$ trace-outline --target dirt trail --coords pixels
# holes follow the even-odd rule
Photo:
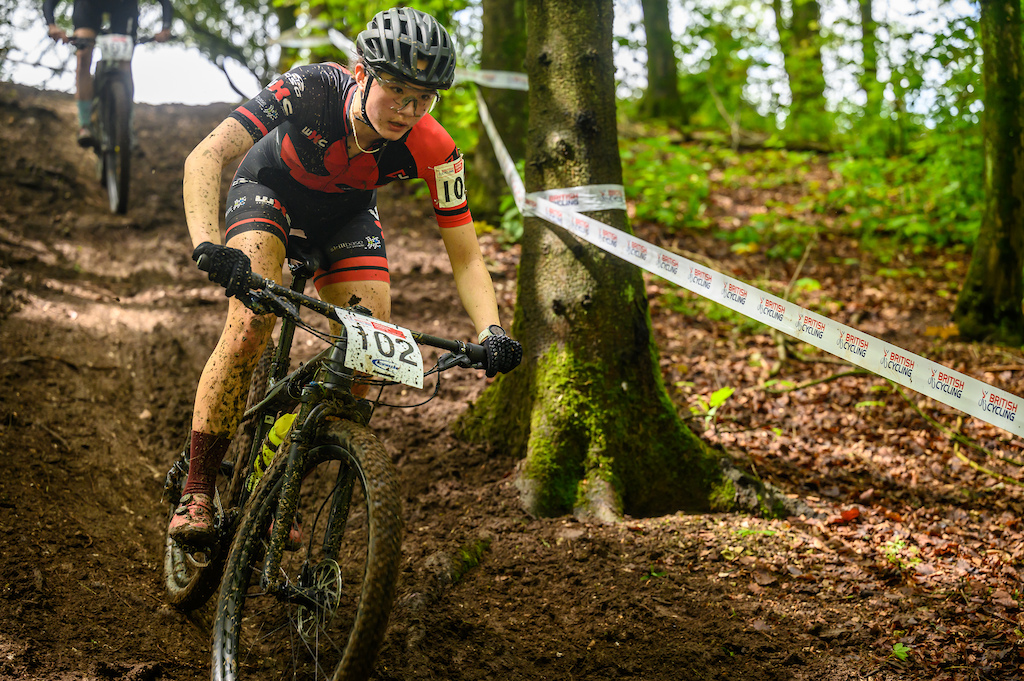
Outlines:
[[[186,154],[231,107],[140,106],[136,118],[140,143],[128,216],[110,216],[89,153],[74,147],[72,98],[0,83],[0,463],[0,678],[62,681],[74,679],[191,680],[207,675],[209,610],[183,615],[162,603],[161,568],[165,508],[158,503],[163,475],[187,430],[195,384],[224,318],[225,298],[194,267],[181,213],[181,165]],[[438,399],[420,410],[379,409],[374,426],[402,472],[407,533],[398,602],[375,675],[380,679],[564,679],[739,680],[936,678],[937,667],[890,658],[894,627],[876,621],[881,606],[862,593],[849,598],[829,587],[840,579],[822,567],[789,571],[772,557],[799,547],[821,554],[844,552],[842,538],[799,522],[679,515],[604,526],[524,515],[509,480],[515,461],[507,455],[454,440],[447,426],[486,385],[483,376],[464,372],[445,381]],[[469,335],[432,220],[406,189],[383,191],[382,215],[393,259],[395,321],[449,335]],[[711,321],[695,322],[657,306],[654,314],[671,386],[687,363],[697,390],[732,370],[732,384],[747,380],[752,346],[770,354],[771,339],[738,340]],[[861,555],[886,617],[900,617],[899,630],[915,630],[924,598],[907,577],[870,570],[870,560]],[[512,316],[516,251],[502,252],[487,235],[483,241],[507,319]],[[758,459],[779,482],[804,495],[823,478],[782,456],[773,463]],[[463,549],[482,549],[482,561],[452,584],[450,566]],[[847,490],[865,482],[840,479],[841,498],[820,502],[824,512],[848,499]],[[1016,644],[1006,639],[1005,670],[1020,664]],[[1017,497],[1007,512],[1021,517]],[[1018,617],[1015,610],[1002,610],[1008,623]],[[686,390],[673,393],[685,405]]]

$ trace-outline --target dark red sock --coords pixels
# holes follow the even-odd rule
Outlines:
[[[213,496],[217,472],[231,442],[231,438],[221,435],[215,435],[192,430],[191,436],[189,473],[182,494],[201,493]]]

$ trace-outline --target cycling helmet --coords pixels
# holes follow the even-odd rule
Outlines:
[[[402,80],[423,88],[445,90],[450,88],[454,80],[456,57],[453,42],[448,33],[433,16],[412,8],[393,8],[377,13],[356,39],[357,50],[367,68],[387,72]],[[418,69],[420,60],[427,60],[426,69]]]

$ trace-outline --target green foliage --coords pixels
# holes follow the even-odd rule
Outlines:
[[[839,179],[838,185],[824,197],[834,211],[843,215],[847,226],[869,244],[878,237],[895,237],[916,246],[931,244],[946,246],[954,244],[973,245],[980,227],[984,190],[981,174],[981,151],[979,146],[956,144],[952,148],[937,145],[942,140],[936,139],[930,152],[908,157],[874,158],[839,157],[830,164]]]
[[[510,194],[505,194],[500,201],[500,210],[502,214],[500,227],[501,231],[501,235],[500,240],[505,244],[517,243],[522,236],[524,231],[524,219],[515,202],[514,197]]]
[[[212,62],[224,68],[225,60],[231,60],[247,68],[261,84],[266,84],[275,72],[277,65],[270,52],[270,41],[279,34],[280,15],[278,10],[270,0],[174,0],[174,10],[176,19],[175,34],[184,28],[184,33],[179,36],[184,44],[196,47]]]
[[[895,658],[901,661],[905,661],[908,657],[911,649],[900,642],[898,642],[892,646],[892,651],[890,655],[891,658]]]
[[[658,570],[652,565],[645,574],[641,577],[641,581],[647,581],[654,578],[663,577],[668,574],[666,570]]]
[[[885,559],[900,570],[905,570],[921,562],[919,555],[918,557],[919,549],[915,546],[908,545],[903,539],[894,539],[887,542],[881,546],[881,551]]]
[[[697,396],[697,405],[691,408],[691,412],[696,415],[703,415],[705,422],[709,423],[714,420],[720,407],[734,394],[735,389],[731,387],[724,387],[717,390],[707,399],[702,396]]]
[[[829,155],[772,148],[738,153],[726,147],[678,142],[666,133],[651,132],[650,136],[623,140],[620,145],[627,199],[632,203],[632,219],[657,223],[671,234],[684,228],[701,229],[713,224],[707,213],[709,196],[717,190],[758,190],[763,196],[764,212],[753,212],[744,222],[715,230],[715,236],[731,243],[735,253],[763,250],[770,258],[799,259],[808,243],[817,240],[822,233],[848,233],[860,239],[863,247],[877,253],[883,262],[908,247],[918,249],[928,246],[972,248],[980,226],[984,195],[981,141],[977,135],[936,133],[915,143],[913,153],[904,156],[869,157],[846,153]],[[830,173],[821,172],[823,159]]]
[[[490,144],[489,139],[479,140],[477,124],[478,112],[474,89],[476,85],[456,83],[454,87],[443,94],[442,98],[431,114],[446,128],[464,155],[468,155],[479,143]]]
[[[623,162],[624,179],[627,200],[636,202],[634,219],[658,223],[671,233],[685,226],[694,227],[704,226],[703,216],[709,191],[708,171],[711,167],[706,160],[699,157],[689,148],[678,145],[665,136],[620,142],[620,156]]]
[[[778,534],[776,531],[772,530],[759,529],[741,528],[734,532],[740,537],[746,537],[758,535],[771,536]]]

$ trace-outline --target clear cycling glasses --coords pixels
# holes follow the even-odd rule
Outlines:
[[[371,75],[380,85],[385,94],[393,100],[394,104],[391,109],[397,113],[401,113],[411,106],[413,115],[420,116],[430,112],[440,99],[440,93],[436,90],[423,90],[396,80],[385,79],[375,72],[370,71]]]

